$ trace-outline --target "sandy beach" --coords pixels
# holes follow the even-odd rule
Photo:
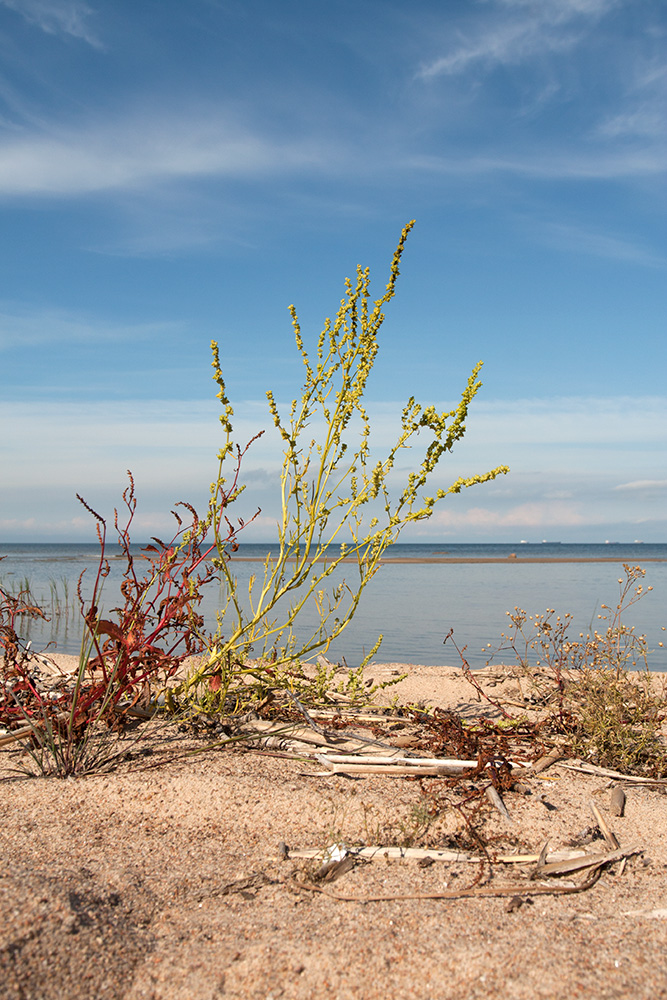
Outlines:
[[[536,774],[530,770],[503,797],[509,819],[483,797],[474,816],[492,863],[482,862],[456,807],[444,808],[425,834],[416,836],[429,802],[423,788],[447,795],[447,780],[328,773],[316,759],[275,748],[214,749],[191,733],[181,734],[176,751],[165,755],[162,729],[114,773],[65,780],[22,777],[16,773],[16,751],[0,756],[1,856],[0,995],[8,1000],[90,999],[210,1000],[214,998],[442,998],[667,997],[667,859],[665,786],[627,783],[624,815],[611,815],[609,777],[570,770],[561,761]],[[596,832],[592,802],[630,855],[624,863],[607,866],[591,889],[532,895],[538,883],[528,878],[547,840],[549,852],[609,850]],[[401,701],[435,704],[469,718],[496,713],[455,668],[373,663],[367,671],[377,681],[409,673],[396,690]],[[312,881],[322,861],[293,856],[306,849],[322,852],[331,844],[403,846],[413,838],[423,847],[458,853],[458,860],[360,859],[334,883]],[[514,701],[522,694],[510,672],[495,667],[476,675],[492,697]],[[411,722],[398,716],[382,738],[396,746],[410,747]],[[585,872],[550,880],[562,887],[585,883]],[[509,864],[494,859],[518,854],[533,856],[533,863]],[[344,900],[299,886],[300,881],[359,901]],[[494,891],[510,886],[506,895],[465,895],[469,891]],[[394,895],[394,899],[372,902],[369,897]],[[451,898],[418,898],[445,893]]]

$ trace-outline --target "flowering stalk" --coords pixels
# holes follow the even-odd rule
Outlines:
[[[357,610],[362,593],[378,569],[383,552],[398,538],[407,523],[430,518],[437,503],[447,496],[510,471],[504,465],[470,478],[459,478],[447,488],[422,496],[443,454],[463,436],[469,407],[482,384],[478,379],[481,363],[475,366],[456,408],[439,413],[434,406],[423,407],[411,397],[402,413],[400,435],[384,459],[371,462],[371,428],[363,397],[379,348],[379,332],[385,317],[384,310],[393,296],[406,240],[415,222],[410,222],[403,230],[391,264],[389,281],[381,298],[371,300],[369,269],[357,268],[355,281],[346,278],[345,293],[334,321],[327,319],[319,336],[313,359],[307,351],[294,305],[290,308],[296,343],[306,374],[300,398],[292,401],[287,417],[282,416],[272,391],[267,393],[270,414],[283,442],[278,554],[266,558],[262,582],[251,581],[247,608],[242,605],[226,551],[220,545],[217,562],[226,591],[226,603],[220,613],[217,633],[207,661],[182,689],[182,694],[210,679],[222,699],[232,683],[244,675],[276,678],[281,667],[292,666],[319,649],[325,649],[345,628]],[[417,470],[409,473],[395,497],[396,460],[422,431],[428,434],[423,460]],[[221,419],[226,439],[219,455],[221,465],[232,449],[232,409],[226,396],[216,343],[212,344],[215,376],[224,410]],[[305,606],[314,602],[320,622],[298,643],[293,629]],[[344,581],[325,590],[330,577],[345,562],[354,564],[352,585]],[[244,666],[249,653],[259,647],[262,657],[271,659],[271,666]],[[309,426],[319,419],[324,421],[323,440],[305,439]]]

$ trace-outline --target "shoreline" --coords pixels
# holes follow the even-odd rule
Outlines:
[[[433,557],[429,558],[411,557],[384,557],[380,560],[381,564],[417,564],[421,565],[436,564],[543,564],[566,563],[613,563],[624,564],[627,560],[620,557],[542,557],[532,556],[522,557],[509,555],[505,557]],[[236,556],[232,555],[229,562],[265,562],[267,556]],[[662,563],[667,562],[667,558],[657,557],[647,557],[641,559],[641,563]],[[356,559],[346,557],[340,562],[356,564]],[[327,557],[322,557],[316,562],[325,562]],[[287,561],[292,562],[296,561],[296,557],[290,557]]]

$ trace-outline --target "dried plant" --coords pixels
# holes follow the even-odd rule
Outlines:
[[[526,687],[525,701],[548,708],[553,728],[567,736],[573,752],[597,764],[627,772],[636,771],[653,775],[667,775],[667,749],[660,732],[666,708],[664,693],[649,670],[649,651],[646,638],[624,620],[628,610],[653,589],[644,585],[645,569],[624,563],[624,577],[619,578],[619,598],[614,608],[603,603],[597,620],[602,624],[590,633],[572,636],[573,616],[549,609],[543,614],[529,615],[519,607],[507,613],[511,626],[492,659],[505,663],[508,651],[514,658],[513,669],[521,684]]]

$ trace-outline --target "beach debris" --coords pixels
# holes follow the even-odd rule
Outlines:
[[[287,884],[298,891],[305,890],[322,894],[342,902],[363,903],[414,900],[438,900],[477,897],[484,897],[556,895],[580,893],[589,889],[596,884],[600,876],[601,865],[594,868],[584,881],[577,883],[538,884],[486,885],[475,885],[458,889],[447,889],[436,892],[396,893],[387,893],[365,896],[345,895],[316,884],[294,878]]]
[[[609,810],[612,816],[623,818],[626,800],[626,795],[624,790],[621,785],[616,785],[611,789],[610,798]]]
[[[493,785],[488,785],[485,790],[485,795],[490,802],[500,813],[506,821],[512,823],[513,821],[499,793]]]
[[[330,846],[324,853],[321,867],[319,868],[314,877],[316,881],[325,881],[330,882],[334,881],[344,874],[352,869],[358,859],[358,855],[349,852],[345,846],[340,844],[336,844]]]
[[[658,908],[651,910],[635,910],[625,911],[623,915],[631,917],[642,917],[648,919],[657,919],[662,920],[667,919],[667,908]]]
[[[521,895],[513,895],[505,908],[507,913],[512,913],[517,911],[526,903],[532,903],[532,899],[528,898],[524,899]]]
[[[536,760],[532,765],[532,772],[536,774],[548,769],[551,765],[562,759],[565,755],[564,750],[559,747],[554,747],[551,751]]]
[[[317,848],[307,849],[295,849],[289,851],[289,859],[320,860],[324,863],[333,860],[340,860],[346,855],[370,861],[395,860],[411,860],[420,861],[428,858],[432,861],[457,862],[479,861],[479,857],[475,859],[465,852],[420,848],[411,848],[395,846],[371,845],[356,847],[345,846],[343,853],[334,858],[332,854],[332,847],[323,851]]]
[[[479,771],[479,760],[431,757],[414,757],[402,756],[397,759],[398,755],[388,756],[374,756],[371,763],[366,755],[352,754],[316,753],[316,759],[327,767],[332,774],[342,774],[355,775],[372,774],[402,777],[408,776],[417,777],[426,777],[441,776],[452,777],[473,776]],[[483,767],[492,769],[498,763],[490,760]],[[521,765],[512,765],[513,768],[521,769]]]
[[[467,771],[472,773],[477,765],[477,761],[436,758],[401,758],[399,762],[395,757],[377,757],[371,762],[358,755],[337,755],[317,754],[316,757],[319,762],[325,765],[332,774],[365,775],[377,775],[403,777],[408,776],[418,777],[423,776],[460,776]]]
[[[367,861],[414,861],[418,863],[426,859],[432,862],[459,863],[478,863],[483,859],[480,855],[462,851],[456,851],[432,848],[415,848],[392,845],[382,845],[346,846],[337,845],[347,854]],[[494,855],[491,859],[492,863],[507,865],[522,865],[529,864],[542,866],[548,863],[556,863],[582,860],[586,862],[582,867],[589,867],[587,859],[600,859],[599,853],[592,854],[584,850],[561,850],[547,854],[548,840],[540,854],[525,854],[519,853]],[[324,863],[332,859],[331,848],[307,848],[303,849],[287,849],[286,859],[315,860]],[[340,860],[345,855],[341,853],[334,860]]]
[[[285,688],[285,693],[290,699],[299,711],[310,728],[316,733],[322,736],[326,736],[327,734],[325,729],[317,723],[314,720],[306,708],[293,692],[289,688]]]
[[[547,855],[549,840],[547,839],[544,844],[540,853],[537,859],[537,864],[529,876],[531,880],[535,879],[537,875],[544,867],[547,862]]]
[[[603,854],[586,854],[567,860],[552,862],[545,860],[544,864],[539,864],[531,877],[566,874],[590,868],[598,869],[607,864],[635,855],[643,853],[643,847],[634,847],[627,849],[619,849]]]
[[[30,738],[34,733],[35,729],[39,724],[38,720],[37,722],[31,724],[9,732],[5,731],[1,737],[0,735],[0,749],[24,738]]]
[[[626,784],[638,784],[658,786],[667,786],[667,778],[655,778],[632,774],[627,774],[617,771],[583,762],[569,760],[558,763],[558,766],[566,769],[600,777],[604,777],[622,780]]]
[[[615,834],[609,827],[603,815],[594,802],[590,800],[589,804],[594,818],[600,831],[611,850],[618,850],[620,846],[619,842]]]

